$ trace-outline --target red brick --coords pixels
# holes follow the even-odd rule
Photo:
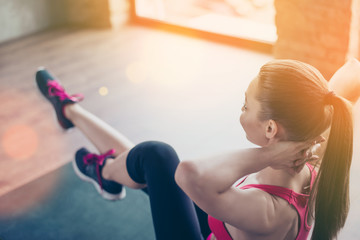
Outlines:
[[[330,76],[345,60],[349,45],[351,14],[351,0],[319,0],[315,1],[307,0],[275,0],[276,16],[275,20],[277,28],[278,40],[274,48],[274,54],[276,58],[291,58],[301,60],[312,64],[316,67],[326,76]]]

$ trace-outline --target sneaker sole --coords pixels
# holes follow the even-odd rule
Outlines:
[[[72,165],[75,172],[78,177],[83,180],[87,182],[92,183],[97,191],[104,199],[112,201],[125,199],[124,198],[126,197],[126,190],[123,185],[122,191],[118,194],[112,194],[100,188],[100,185],[93,179],[89,177],[84,174],[77,168],[76,163],[74,158],[72,161]]]

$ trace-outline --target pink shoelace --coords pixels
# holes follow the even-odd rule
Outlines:
[[[49,96],[55,96],[59,97],[60,101],[64,101],[66,99],[70,99],[71,101],[78,102],[82,100],[83,100],[84,96],[81,94],[68,95],[65,91],[63,87],[60,85],[58,81],[54,80],[50,80],[47,84],[48,88],[48,92]]]
[[[95,162],[96,166],[96,170],[99,184],[100,184],[101,189],[103,189],[102,184],[100,172],[100,166],[102,166],[104,162],[104,161],[107,157],[111,156],[115,153],[115,149],[111,149],[105,153],[101,155],[90,153],[84,156],[83,161],[85,165],[94,164]]]

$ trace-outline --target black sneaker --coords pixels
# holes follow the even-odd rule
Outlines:
[[[39,89],[45,98],[50,101],[53,106],[54,107],[59,124],[65,129],[70,129],[68,128],[74,127],[73,123],[68,119],[65,116],[63,109],[66,104],[78,102],[83,99],[83,95],[77,94],[71,96],[66,93],[64,89],[61,85],[59,81],[54,78],[48,71],[41,67],[36,73],[36,81]]]
[[[76,153],[75,158],[73,161],[73,167],[76,173],[82,180],[93,183],[96,189],[102,197],[108,200],[120,200],[126,197],[126,193],[125,188],[119,183],[102,178],[102,169],[106,161],[115,151],[112,149],[106,153],[102,155],[93,154],[89,152],[86,148],[80,148]]]

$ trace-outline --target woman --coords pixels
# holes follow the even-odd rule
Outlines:
[[[260,146],[260,148],[245,149],[211,158],[180,162],[174,149],[164,143],[151,141],[134,145],[122,135],[92,114],[80,107],[78,103],[79,99],[68,95],[58,82],[45,70],[38,70],[36,79],[41,92],[54,106],[59,122],[65,130],[76,125],[94,144],[102,155],[90,153],[84,148],[77,151],[74,163],[75,172],[84,180],[92,182],[102,196],[111,200],[122,199],[125,195],[124,185],[136,189],[141,189],[149,195],[155,231],[157,239],[243,239],[307,239],[313,219],[315,223],[312,239],[330,239],[336,236],[339,230],[344,225],[348,210],[349,200],[349,169],[352,156],[352,137],[353,131],[350,107],[346,101],[329,90],[326,81],[316,69],[304,63],[291,60],[275,60],[264,65],[257,76],[248,87],[240,121],[247,135],[248,140]],[[324,156],[318,161],[319,157],[309,151],[314,145],[323,141],[322,134],[326,135],[331,126]],[[236,185],[233,184],[242,177],[243,181]],[[306,162],[313,162],[314,167]]]

